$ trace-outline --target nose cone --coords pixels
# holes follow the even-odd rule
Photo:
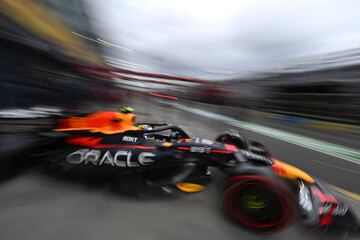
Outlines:
[[[315,183],[315,180],[309,175],[303,171],[291,165],[281,162],[277,160],[274,160],[274,164],[272,165],[272,169],[280,176],[291,179],[301,179],[309,183]]]

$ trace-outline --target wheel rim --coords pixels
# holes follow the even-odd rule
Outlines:
[[[267,224],[271,223],[276,224],[281,218],[283,214],[283,210],[279,201],[276,201],[277,199],[276,195],[269,191],[265,188],[261,186],[256,186],[256,184],[250,184],[246,185],[237,197],[239,200],[239,209],[246,218],[253,219],[253,223],[263,224]]]

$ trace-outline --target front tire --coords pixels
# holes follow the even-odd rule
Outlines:
[[[268,234],[278,232],[284,229],[293,223],[297,214],[297,208],[295,198],[288,186],[279,180],[268,176],[260,175],[241,175],[239,176],[233,176],[226,180],[227,184],[223,194],[223,205],[226,212],[231,218],[244,227],[259,233]]]

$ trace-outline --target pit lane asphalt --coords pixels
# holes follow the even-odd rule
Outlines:
[[[0,184],[0,239],[10,240],[15,239],[55,239],[150,239],[158,240],[165,239],[268,239],[290,240],[317,239],[344,239],[345,234],[341,232],[328,234],[314,233],[296,224],[285,231],[276,235],[266,236],[254,234],[245,230],[229,221],[221,212],[215,172],[215,181],[204,192],[168,199],[157,199],[145,200],[116,194],[104,188],[92,188],[86,185],[62,181],[43,174],[41,169],[33,169],[20,176],[9,180]],[[280,159],[312,172],[321,177],[328,175],[332,176],[325,180],[335,185],[353,191],[358,189],[350,186],[358,184],[358,178],[345,171],[336,168],[331,170],[324,168],[311,161],[304,161],[308,159],[327,160],[328,156],[294,145],[242,129],[242,133],[251,139],[261,141],[270,148],[275,156]],[[166,122],[180,125],[192,135],[212,139],[221,132],[230,128],[222,123],[165,106],[161,106],[148,102],[139,102],[134,105],[139,113],[137,121]],[[360,203],[346,196],[340,195],[349,202],[356,213],[360,216]]]

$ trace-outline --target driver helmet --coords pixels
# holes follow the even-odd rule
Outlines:
[[[138,126],[143,130],[153,130],[153,128],[149,125],[146,124]]]
[[[122,113],[126,114],[131,113],[135,110],[131,107],[129,106],[123,106],[119,108],[119,112]]]

